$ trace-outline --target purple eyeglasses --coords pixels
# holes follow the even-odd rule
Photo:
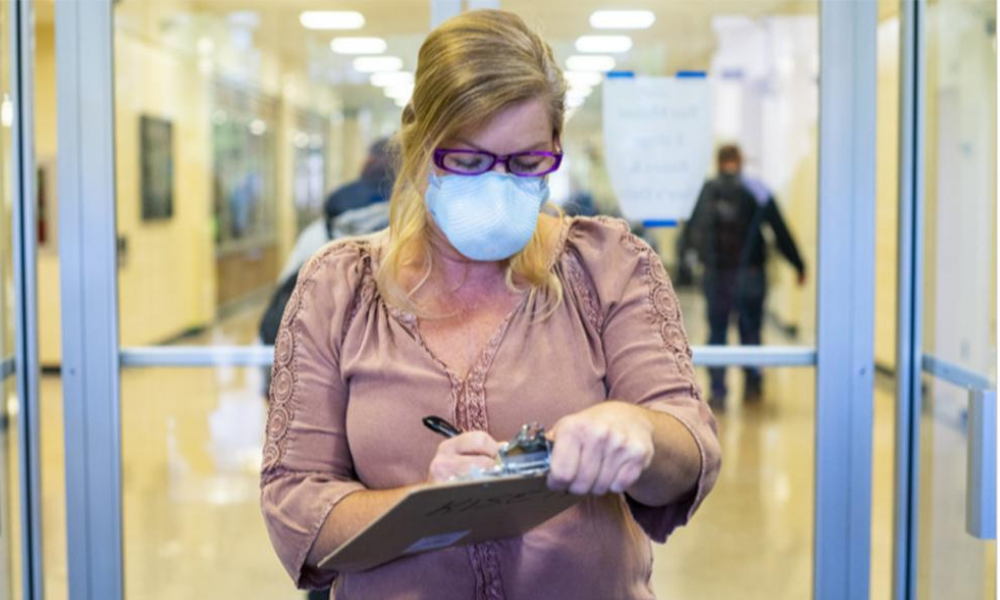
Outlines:
[[[491,170],[499,162],[503,163],[507,172],[520,177],[540,177],[553,172],[559,168],[563,156],[561,152],[532,151],[515,153],[504,155],[496,155],[485,151],[465,149],[449,149],[439,148],[433,152],[434,164],[445,171],[458,175],[471,176],[483,174]]]

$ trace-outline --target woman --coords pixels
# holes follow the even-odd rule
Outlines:
[[[550,48],[515,15],[499,11],[474,11],[454,17],[430,34],[420,50],[413,100],[404,110],[400,138],[402,161],[393,193],[389,231],[371,237],[328,244],[307,262],[285,313],[277,341],[262,478],[262,507],[273,545],[295,582],[304,588],[333,584],[336,599],[652,598],[650,538],[660,542],[690,518],[715,481],[721,461],[714,419],[698,392],[675,295],[657,256],[620,221],[567,218],[540,213],[547,194],[545,175],[559,168],[565,85]],[[546,425],[554,442],[548,486],[586,496],[578,505],[522,536],[408,556],[367,572],[338,574],[315,568],[322,558],[384,512],[414,485],[442,481],[491,464],[499,444],[530,420]],[[422,416],[441,415],[468,433],[443,441],[422,426]]]

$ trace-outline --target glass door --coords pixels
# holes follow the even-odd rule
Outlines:
[[[59,101],[59,177],[62,380],[65,402],[70,597],[96,599],[196,597],[209,589],[244,598],[299,598],[270,548],[257,505],[267,370],[274,351],[260,335],[263,317],[280,284],[328,238],[326,196],[361,177],[379,140],[396,131],[421,42],[433,26],[463,3],[437,0],[398,0],[364,3],[355,31],[321,29],[297,7],[252,1],[182,3],[94,0],[83,10],[78,3],[55,3]],[[718,347],[702,286],[677,286],[705,389],[711,382],[707,368],[730,367],[720,419],[728,465],[720,485],[692,526],[657,551],[653,587],[665,597],[854,598],[867,584],[870,442],[871,368],[854,377],[854,365],[871,363],[871,281],[856,283],[850,274],[870,272],[871,216],[865,212],[875,140],[841,132],[872,131],[874,92],[857,73],[874,72],[875,4],[803,1],[651,3],[656,20],[648,30],[628,31],[628,48],[595,61],[580,49],[592,31],[590,5],[512,1],[467,3],[511,10],[542,31],[567,71],[578,71],[566,133],[567,168],[552,183],[553,197],[571,211],[620,212],[605,166],[600,87],[607,69],[658,78],[699,72],[713,89],[715,118],[707,147],[737,141],[744,149],[746,173],[766,182],[776,203],[798,245],[804,277],[775,257],[760,265],[759,282],[768,289],[758,344]],[[678,228],[654,222],[643,232],[672,272],[679,273]],[[391,76],[371,74],[342,38],[359,38],[394,65]],[[861,231],[849,249],[829,243],[845,231]],[[739,539],[721,553],[721,539]]]
[[[923,26],[925,39],[924,127],[923,219],[922,287],[914,291],[923,296],[920,320],[923,379],[918,434],[916,597],[922,599],[995,598],[996,552],[995,496],[997,321],[997,241],[996,2],[942,0],[928,3]]]
[[[16,358],[15,341],[18,328],[15,312],[14,257],[14,236],[15,226],[11,123],[9,118],[3,122],[3,110],[11,111],[10,47],[8,37],[11,25],[11,10],[5,5],[0,7],[0,103],[0,600],[12,600],[23,598],[21,521],[20,514],[22,485],[20,475],[19,423],[18,362]]]

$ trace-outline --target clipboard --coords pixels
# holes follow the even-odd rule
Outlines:
[[[546,484],[546,472],[538,472],[528,475],[512,475],[430,485],[414,489],[378,519],[323,559],[319,565],[320,569],[350,572],[365,570],[384,564],[400,557],[460,545],[521,535],[576,504],[583,498],[569,493],[549,490]]]

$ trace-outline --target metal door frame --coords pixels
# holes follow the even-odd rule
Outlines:
[[[63,322],[63,378],[66,430],[69,589],[74,600],[119,600],[123,597],[119,375],[121,367],[185,365],[266,365],[272,357],[266,348],[119,348],[115,248],[115,199],[113,59],[113,0],[78,0],[56,2],[59,141],[60,250]],[[697,365],[817,366],[814,597],[821,600],[854,600],[868,598],[872,420],[875,153],[876,1],[822,0],[820,5],[821,65],[820,107],[819,238],[817,313],[818,341],[817,348],[696,348]]]
[[[123,598],[121,472],[119,406],[119,382],[114,141],[113,48],[112,0],[69,0],[56,2],[56,39],[58,138],[59,249],[62,328],[62,375],[65,431],[66,507],[69,597],[74,599],[114,600]]]
[[[865,0],[854,1],[827,0],[821,1],[821,61],[819,165],[819,257],[817,303],[818,358],[817,373],[814,598],[861,599],[869,596],[874,353],[875,153],[877,74],[877,2]]]
[[[900,12],[899,184],[898,213],[896,387],[892,595],[893,600],[910,600],[917,597],[919,541],[920,424],[923,400],[922,380],[926,375],[970,390],[970,415],[983,414],[996,414],[996,384],[990,378],[923,352],[923,319],[925,196],[924,177],[926,129],[926,32],[927,0],[901,1]],[[967,492],[968,527],[975,525],[978,534],[995,537],[996,513],[991,510],[996,504],[996,423],[976,423],[978,432],[968,449],[970,462],[978,458],[981,476],[969,482]],[[975,424],[970,417],[970,439]],[[973,514],[974,508],[991,507]]]
[[[0,374],[0,382],[15,375],[18,400],[18,482],[20,494],[21,553],[22,559],[21,575],[23,597],[30,600],[40,600],[44,597],[43,578],[40,425],[40,398],[37,323],[37,286],[36,265],[37,249],[35,188],[33,52],[34,33],[30,0],[17,0],[6,4],[1,10],[6,10],[8,45],[2,50],[9,53],[11,100],[14,118],[11,124],[12,180],[12,229],[15,341],[15,354],[12,360],[4,359]]]
[[[899,181],[897,284],[896,398],[895,430],[893,575],[892,596],[894,600],[907,600],[916,597],[918,499],[920,392],[921,379],[920,352],[922,345],[922,330],[921,326],[923,277],[922,273],[923,185],[921,166],[924,160],[924,142],[923,119],[924,101],[923,80],[925,57],[922,29],[925,6],[923,0],[901,3],[900,20]]]

